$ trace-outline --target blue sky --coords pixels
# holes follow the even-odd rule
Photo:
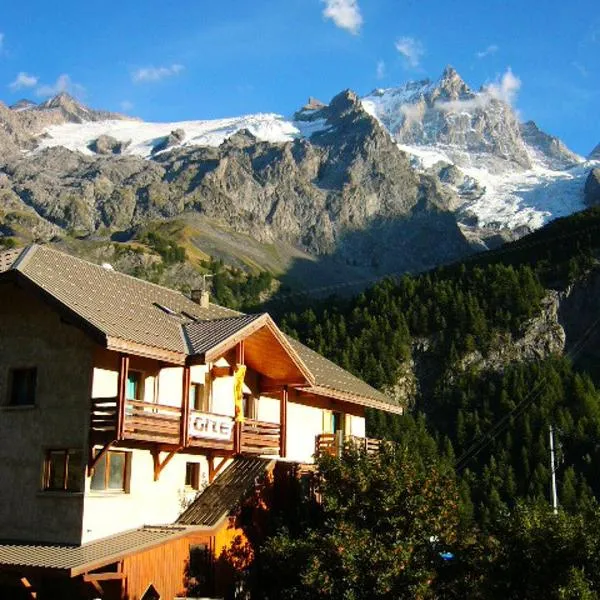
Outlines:
[[[386,0],[160,0],[105,0],[101,3],[64,0],[57,3],[35,0],[25,3],[5,2],[0,13],[0,99],[9,104],[24,96],[37,100],[65,88],[93,107],[127,112],[151,121],[211,118],[257,112],[293,113],[310,95],[326,100],[347,87],[363,95],[375,87],[390,87],[411,79],[438,78],[446,64],[452,64],[473,88],[496,81],[510,68],[521,83],[513,101],[523,119],[534,119],[541,128],[562,138],[573,150],[586,155],[600,140],[600,18],[595,0]]]

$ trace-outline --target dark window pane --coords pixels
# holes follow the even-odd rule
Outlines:
[[[125,482],[125,468],[126,454],[119,452],[109,452],[109,466],[108,489],[113,490],[123,490]]]
[[[129,371],[127,381],[127,390],[126,395],[128,399],[132,399],[137,400],[141,399],[141,373],[136,371]]]
[[[64,489],[64,479],[65,473],[64,469],[65,451],[51,451],[48,455],[48,466],[47,489],[55,490]]]
[[[198,489],[199,485],[199,463],[186,463],[186,472],[185,485],[194,489]]]
[[[90,486],[92,490],[105,490],[106,463],[107,453],[105,453],[103,457],[97,462],[94,468],[92,476]]]
[[[68,471],[66,485],[66,489],[70,491],[81,491],[81,486],[83,462],[83,453],[79,450],[69,450],[68,461]]]
[[[10,394],[9,404],[15,406],[27,406],[35,404],[35,396],[37,373],[37,368],[31,368],[29,369],[15,369],[11,371]]]

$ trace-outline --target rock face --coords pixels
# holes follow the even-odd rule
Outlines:
[[[536,151],[539,157],[548,167],[559,170],[568,168],[579,164],[582,160],[580,157],[568,149],[564,143],[556,137],[548,134],[540,130],[534,121],[529,121],[520,125],[521,135],[528,146]]]
[[[585,201],[588,206],[591,206],[600,204],[600,168],[596,168],[591,170],[587,178],[584,189]]]
[[[98,154],[104,155],[119,154],[126,148],[129,142],[122,142],[109,135],[101,135],[89,145],[89,149]]]
[[[466,152],[481,155],[490,166],[498,166],[508,163],[521,168],[531,168],[531,161],[523,140],[516,115],[508,104],[489,91],[473,92],[452,67],[447,67],[437,82],[427,80],[409,83],[401,87],[388,90],[376,90],[363,99],[363,105],[384,123],[399,143],[408,144],[442,146],[449,151],[453,161],[460,165]]]
[[[379,123],[365,111],[356,95],[347,90],[334,98],[330,104],[315,110],[327,126],[310,138],[279,143],[261,142],[247,131],[240,131],[218,147],[181,147],[161,152],[149,161],[133,156],[113,156],[116,139],[95,140],[97,156],[88,156],[59,147],[43,149],[30,156],[19,156],[5,162],[6,192],[13,202],[29,207],[49,231],[64,230],[95,236],[99,230],[124,231],[152,219],[172,218],[185,213],[195,213],[213,219],[236,232],[246,233],[262,242],[283,241],[318,256],[331,256],[350,265],[363,265],[377,272],[420,270],[460,257],[472,251],[447,208],[451,199],[435,177],[416,173],[407,158]],[[169,135],[180,142],[186,133],[176,130]]]
[[[181,128],[171,131],[169,135],[159,140],[157,144],[153,146],[152,153],[155,154],[163,151],[167,149],[180,144],[185,138],[185,131]]]
[[[600,160],[600,144],[598,144],[592,151],[589,155],[588,158],[590,160]]]

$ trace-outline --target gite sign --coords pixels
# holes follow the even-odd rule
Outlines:
[[[224,416],[207,413],[202,413],[194,411],[190,414],[189,429],[189,437],[217,439],[227,441],[231,439],[233,427],[233,418],[228,416]]]

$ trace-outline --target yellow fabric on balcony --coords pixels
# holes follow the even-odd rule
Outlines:
[[[241,423],[244,421],[243,398],[243,388],[246,366],[238,364],[236,367],[234,375],[234,391],[235,413],[235,421]]]

